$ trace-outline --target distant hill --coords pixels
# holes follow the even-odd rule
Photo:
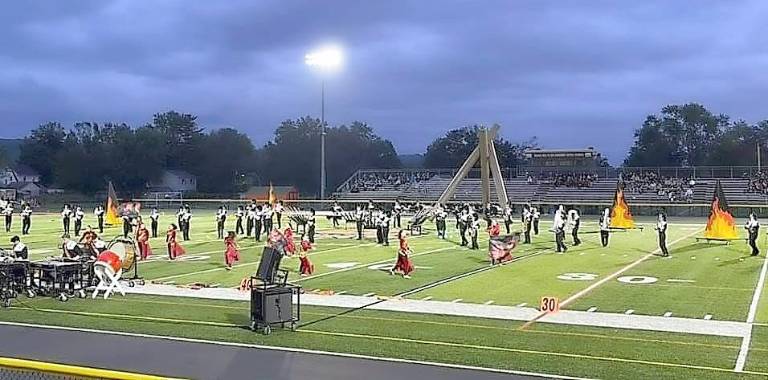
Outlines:
[[[9,160],[12,162],[16,161],[18,159],[20,152],[20,147],[24,139],[0,139],[0,149],[4,150],[7,155]]]
[[[404,154],[398,156],[404,168],[422,168],[424,160],[424,156],[421,154]]]

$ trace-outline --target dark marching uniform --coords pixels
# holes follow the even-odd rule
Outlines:
[[[401,215],[403,210],[402,206],[399,201],[396,201],[393,207],[394,222],[394,226],[397,228],[401,228]]]
[[[438,238],[442,239],[446,239],[446,222],[447,214],[442,207],[438,207],[435,213],[435,220]]]
[[[505,207],[503,217],[506,230],[506,232],[508,235],[511,233],[510,229],[513,223],[513,210],[511,204]]]
[[[132,229],[131,216],[126,212],[125,211],[121,218],[123,222],[123,237],[126,238],[128,237]]]
[[[12,204],[9,200],[3,210],[3,213],[5,217],[5,229],[8,234],[11,230],[13,214],[14,209]]]
[[[382,233],[383,245],[385,246],[389,246],[389,244],[388,240],[391,220],[391,217],[389,213],[385,213],[384,212],[382,220],[381,218],[382,229]]]
[[[254,229],[255,221],[257,217],[257,211],[255,205],[251,204],[246,207],[246,233],[247,237],[250,237]]]
[[[471,236],[471,246],[470,248],[474,250],[479,249],[478,240],[479,231],[480,227],[480,218],[476,213],[473,217],[469,227],[469,232]]]
[[[608,210],[606,208],[606,212],[600,215],[599,224],[601,243],[603,247],[607,247],[609,242],[610,218]]]
[[[22,219],[22,235],[28,235],[31,225],[31,218],[32,210],[30,206],[29,205],[25,205],[21,213]]]
[[[268,235],[272,232],[273,224],[273,210],[271,205],[266,202],[262,208],[263,220],[263,230],[266,235]]]
[[[524,239],[523,244],[530,244],[531,242],[532,219],[532,215],[529,208],[524,208],[523,211],[522,218],[524,226]]]
[[[556,252],[566,252],[568,247],[564,244],[565,236],[565,226],[566,224],[564,215],[560,211],[556,211],[556,215],[554,223],[556,246]]]
[[[277,223],[278,229],[282,229],[281,221],[284,208],[282,202],[283,201],[279,201],[275,204],[273,209],[276,216]]]
[[[670,256],[666,246],[666,239],[667,223],[665,215],[659,215],[659,219],[657,223],[656,229],[658,233],[659,248],[662,254],[662,256],[666,257]]]
[[[759,229],[759,223],[755,215],[751,214],[749,219],[745,227],[748,231],[748,235],[749,244],[752,250],[751,256],[756,256],[760,253],[756,242],[758,237]]]
[[[72,210],[67,206],[69,205],[65,206],[61,214],[62,216],[62,223],[64,231],[64,235],[69,235],[70,231],[70,225],[71,227],[70,219],[72,215]]]
[[[469,212],[465,209],[461,213],[458,219],[459,232],[461,236],[461,246],[467,246],[469,242],[467,241],[466,234],[469,227],[470,220],[470,216]]]
[[[254,227],[254,234],[256,242],[260,241],[261,234],[262,230],[264,217],[261,206],[256,206],[253,223]]]
[[[531,209],[531,214],[533,226],[534,235],[538,235],[539,233],[539,226],[540,214],[539,210],[535,207],[534,207],[532,208]]]
[[[186,207],[183,217],[183,239],[186,241],[190,240],[190,234],[191,222],[192,214],[190,209]]]
[[[158,237],[159,212],[155,209],[154,208],[150,214],[151,224],[151,231],[153,239]]]
[[[314,244],[315,243],[315,239],[316,217],[316,213],[314,209],[310,209],[310,215],[307,222],[307,236],[309,240],[310,243]]]
[[[358,235],[357,240],[362,240],[363,238],[364,220],[364,213],[362,209],[358,206],[356,209],[355,217],[357,233]]]
[[[75,236],[80,236],[80,232],[82,228],[82,222],[85,215],[81,207],[77,207],[75,214],[75,221],[74,225],[75,229]]]
[[[104,207],[100,206],[95,207],[94,214],[97,218],[98,222],[99,234],[103,233],[104,227],[104,217],[105,211]]]
[[[227,214],[226,208],[222,207],[217,211],[216,215],[217,229],[217,237],[220,239],[224,239],[224,233],[225,225]]]
[[[240,234],[241,235],[245,233],[245,231],[243,225],[243,218],[245,214],[242,206],[238,206],[238,209],[237,209],[235,214],[236,218],[236,228],[235,230],[236,234]]]
[[[569,211],[569,220],[572,226],[572,230],[573,246],[577,246],[581,244],[581,241],[578,236],[578,233],[580,225],[580,216],[577,210],[573,209]]]

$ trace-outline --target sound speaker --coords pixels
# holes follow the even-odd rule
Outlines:
[[[263,251],[256,275],[256,277],[265,283],[270,284],[274,283],[276,274],[279,268],[282,255],[279,251],[269,247],[265,247]]]

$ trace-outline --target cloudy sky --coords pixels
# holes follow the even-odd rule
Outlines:
[[[41,122],[55,120],[70,126],[73,121],[124,121],[137,126],[148,121],[153,113],[172,109],[197,115],[206,129],[233,126],[250,135],[257,146],[267,141],[280,121],[305,115],[319,116],[321,74],[304,65],[304,53],[329,42],[343,46],[347,58],[342,70],[327,76],[327,120],[332,124],[366,121],[381,135],[392,140],[400,153],[422,153],[429,142],[451,128],[474,123],[501,123],[504,137],[517,141],[536,136],[546,148],[580,148],[593,145],[619,164],[645,116],[670,103],[701,102],[711,110],[754,122],[768,117],[768,2],[764,1],[487,1],[267,1],[78,0],[74,1],[17,1],[4,4],[0,13],[0,137],[21,137]]]

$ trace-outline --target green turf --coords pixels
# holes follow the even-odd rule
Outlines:
[[[303,321],[306,325],[296,334],[280,332],[266,338],[235,327],[247,325],[247,304],[238,302],[131,296],[107,301],[75,300],[63,304],[47,299],[21,300],[14,306],[43,308],[49,311],[0,310],[1,320],[49,324],[314,349],[577,376],[605,378],[762,378],[766,376],[732,374],[741,339],[546,324],[538,323],[521,332],[517,322],[362,310],[314,323],[310,323],[346,310],[306,306]],[[410,280],[391,275],[385,269],[395,261],[397,241],[393,234],[390,247],[376,246],[371,230],[362,242],[353,239],[354,230],[331,230],[326,220],[320,220],[318,241],[310,257],[317,269],[311,277],[298,277],[298,258],[284,258],[282,267],[290,271],[290,278],[308,289],[323,289],[355,295],[372,293],[385,296],[407,293],[409,298],[481,303],[492,301],[498,305],[536,305],[541,296],[558,296],[562,301],[656,250],[656,233],[651,229],[612,233],[609,247],[601,248],[594,221],[585,216],[582,231],[583,244],[560,256],[553,253],[554,241],[546,219],[532,245],[520,245],[513,253],[519,260],[504,266],[489,267],[486,250],[487,239],[481,239],[481,250],[474,251],[458,246],[456,229],[449,222],[449,240],[437,240],[430,224],[425,236],[410,238],[416,270]],[[595,306],[598,311],[658,315],[671,311],[674,316],[745,321],[763,259],[746,257],[747,245],[739,240],[730,245],[696,243],[693,239],[704,226],[671,223],[668,237],[672,259],[650,258],[622,274],[657,278],[653,284],[625,284],[613,279],[578,298],[565,308],[581,311]],[[143,278],[182,285],[201,282],[230,288],[255,271],[263,244],[241,236],[242,258],[233,271],[224,270],[222,242],[216,239],[212,212],[199,211],[193,220],[192,241],[182,242],[188,253],[179,261],[165,259],[163,226],[174,221],[172,215],[161,219],[161,237],[151,240],[155,256],[139,266]],[[34,215],[32,235],[23,238],[31,250],[32,260],[57,255],[61,232],[58,215]],[[746,369],[768,374],[768,326],[757,326]],[[585,282],[557,278],[568,273],[587,273],[596,275]],[[758,322],[768,323],[768,302],[763,295],[758,312]],[[104,235],[107,239],[120,233],[120,228],[110,228]],[[0,239],[7,241],[10,235],[0,231]],[[70,314],[74,312],[101,313],[108,315]]]
[[[539,324],[530,330],[519,331],[520,323],[487,319],[396,313],[365,310],[347,314],[342,309],[311,307],[304,307],[303,324],[296,333],[278,330],[268,337],[246,330],[248,306],[246,302],[184,299],[167,297],[129,296],[105,301],[75,300],[66,303],[40,298],[21,302],[0,314],[3,320],[79,327],[232,342],[292,347],[478,366],[590,377],[635,379],[640,378],[668,379],[679,378],[760,378],[768,374],[745,374],[738,376],[730,372],[740,341],[734,338],[715,337],[543,324]],[[756,355],[768,350],[756,346]]]

